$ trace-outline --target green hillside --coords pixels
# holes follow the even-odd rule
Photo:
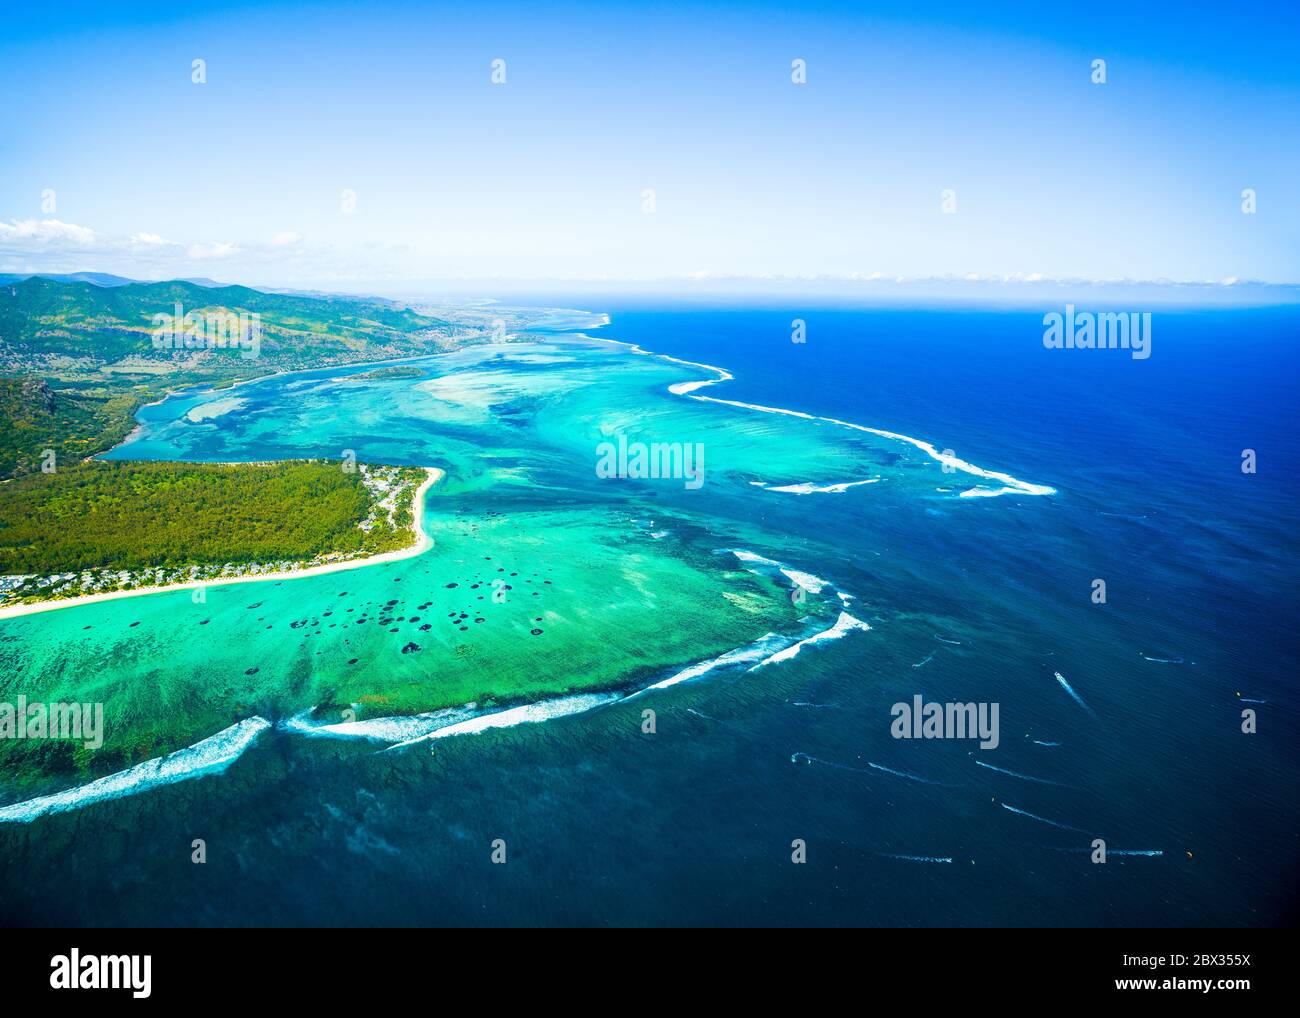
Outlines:
[[[309,297],[268,293],[240,286],[208,287],[182,281],[131,284],[109,287],[36,277],[0,286],[0,366],[22,363],[56,364],[55,358],[88,358],[108,364],[131,356],[164,362],[185,356],[218,361],[238,358],[238,352],[218,350],[168,352],[153,349],[155,315],[174,315],[178,303],[183,313],[246,313],[260,316],[262,343],[258,360],[276,368],[415,355],[436,351],[450,339],[450,326],[391,302],[345,297]]]
[[[54,466],[69,465],[121,441],[133,428],[133,412],[139,400],[131,389],[110,392],[106,390],[55,390],[40,378],[0,378],[0,478],[39,471],[47,450],[54,450]]]
[[[173,390],[201,384],[220,386],[274,372],[400,358],[440,352],[475,339],[472,331],[416,312],[395,302],[342,296],[273,294],[240,286],[207,286],[185,281],[100,286],[77,280],[36,277],[0,283],[0,479],[39,471],[43,450],[54,449],[60,466],[109,449],[131,432],[135,410]],[[179,311],[210,326],[220,316],[258,315],[261,341],[254,351],[224,344],[160,349],[155,346],[158,315],[176,316]]]

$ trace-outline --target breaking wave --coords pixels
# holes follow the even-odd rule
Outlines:
[[[98,802],[132,795],[165,785],[225,770],[271,725],[258,715],[239,722],[193,745],[162,757],[149,760],[123,771],[112,774],[75,788],[0,808],[0,822],[30,822],[46,814],[68,811]]]

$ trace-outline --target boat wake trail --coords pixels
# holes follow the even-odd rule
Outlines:
[[[1059,671],[1054,673],[1055,677],[1064,690],[1070,695],[1073,700],[1091,716],[1094,720],[1098,717],[1092,709],[1079,695]]]
[[[817,764],[835,769],[864,774],[871,774],[868,769],[855,767],[826,760],[800,752],[796,752],[791,755],[790,759],[791,763]]]
[[[1022,780],[1048,785],[1071,788],[1076,787],[1065,783],[1036,777],[1005,769],[976,759],[976,764],[987,769]]]
[[[1087,835],[1093,833],[1088,831],[1045,818],[1010,805],[1006,803],[1001,803],[1003,808],[1017,814],[1060,829],[1072,831]]]
[[[916,782],[936,786],[950,788],[962,787],[962,785],[942,782],[924,777],[910,772],[890,768],[873,762],[869,762],[869,767],[892,775]]]

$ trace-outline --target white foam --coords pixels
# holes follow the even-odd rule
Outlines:
[[[768,413],[790,416],[806,420],[823,422],[909,444],[919,449],[943,465],[976,476],[1000,482],[1002,487],[994,489],[976,487],[961,493],[961,497],[989,497],[1009,493],[1028,495],[1051,495],[1057,493],[1054,488],[1020,480],[1004,472],[985,470],[952,454],[938,450],[932,443],[895,432],[865,426],[835,418],[818,416],[799,411],[691,394],[690,398]]]
[[[667,390],[674,395],[768,413],[790,416],[812,421],[820,421],[910,444],[942,464],[957,470],[1002,483],[999,489],[973,488],[961,493],[961,497],[992,497],[1003,494],[1042,495],[1056,494],[1056,488],[1022,481],[1004,472],[988,471],[955,456],[942,452],[929,442],[899,433],[872,428],[835,418],[819,416],[799,411],[723,399],[697,394],[699,389],[733,380],[734,376],[723,368],[648,351],[635,344],[599,337],[595,340],[622,346],[637,354],[714,372],[716,378],[673,383]]]
[[[1095,713],[1092,709],[1079,695],[1059,671],[1053,672],[1058,682],[1077,704],[1081,707],[1091,716],[1096,717]]]
[[[753,666],[750,672],[767,665],[779,663],[796,657],[804,647],[839,639],[856,630],[868,631],[872,628],[868,624],[857,619],[842,610],[837,620],[832,627],[795,643],[771,655]]]
[[[0,822],[30,822],[48,813],[62,812],[105,800],[136,794],[156,787],[222,771],[237,759],[271,724],[266,720],[256,715],[239,722],[189,747],[96,780],[86,785],[0,808]]]
[[[608,703],[625,698],[619,693],[594,693],[551,699],[475,716],[452,724],[399,743],[391,748],[396,749],[427,740],[470,734],[477,734],[495,728],[507,728],[528,723],[538,723],[562,717],[585,712]]]
[[[808,482],[779,486],[768,486],[761,483],[757,486],[764,487],[766,491],[801,495],[827,493],[843,493],[851,488],[880,482],[881,478],[875,477],[859,481],[818,484],[814,482]]]
[[[289,732],[310,736],[368,740],[395,743],[409,741],[439,729],[477,716],[476,704],[472,703],[460,707],[447,708],[412,716],[389,716],[358,721],[324,724],[311,722],[311,709],[279,722],[277,727]]]
[[[804,588],[808,593],[819,594],[825,588],[831,585],[829,582],[809,573],[789,567],[779,562],[758,554],[739,549],[725,549],[739,560],[746,563],[765,566],[779,571],[797,585]]]
[[[669,677],[644,688],[633,695],[639,695],[648,691],[667,688],[682,682],[700,677],[718,668],[758,661],[770,655],[779,638],[770,633],[748,645],[728,651],[718,657],[693,664]]]

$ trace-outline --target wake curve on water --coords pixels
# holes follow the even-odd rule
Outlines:
[[[1023,780],[1048,785],[1071,788],[1075,787],[1062,782],[1036,777],[1005,769],[976,759],[976,764],[987,769]]]
[[[1080,706],[1092,717],[1096,719],[1096,714],[1071,686],[1059,671],[1054,673],[1056,679],[1063,688],[1075,701]]]
[[[1072,831],[1086,835],[1093,833],[1088,831],[1045,818],[1010,805],[1006,803],[1001,803],[1003,808],[1017,814],[1060,829]]]
[[[950,788],[963,787],[959,784],[952,784],[926,778],[910,772],[894,769],[868,761],[869,767],[896,776],[909,780],[930,785]]]
[[[1107,848],[1106,856],[1147,857],[1161,857],[1165,854],[1163,850],[1141,850],[1111,849]],[[1089,848],[1082,848],[1051,846],[1046,846],[1053,851],[1077,853],[1090,853],[1095,850]]]
[[[240,756],[271,724],[263,718],[256,716],[239,722],[187,748],[142,763],[75,788],[0,808],[0,822],[30,822],[44,815],[75,809],[101,801],[124,797],[176,782],[223,771]]]
[[[870,774],[869,770],[826,760],[800,752],[794,752],[790,758],[790,763],[803,763],[811,765],[815,763],[835,769],[843,770],[855,773]]]

